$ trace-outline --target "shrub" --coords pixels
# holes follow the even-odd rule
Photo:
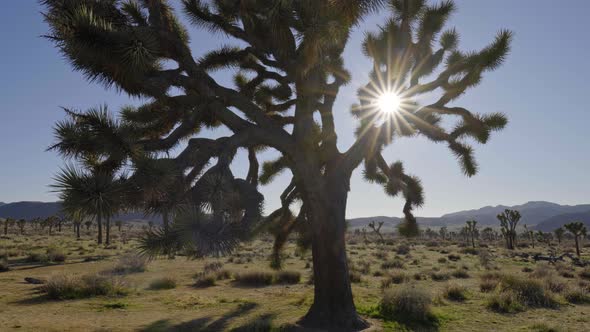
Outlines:
[[[461,259],[461,256],[459,255],[451,254],[447,256],[449,260],[456,262],[457,261]]]
[[[461,249],[461,253],[472,255],[477,255],[479,254],[479,250],[471,247],[468,247]]]
[[[552,292],[556,293],[560,293],[564,291],[567,287],[566,284],[555,278],[551,277],[548,277],[544,279],[545,287],[551,291]]]
[[[274,282],[278,284],[296,284],[300,282],[301,278],[301,273],[300,273],[296,271],[280,271],[275,274],[275,278]]]
[[[579,276],[584,279],[590,280],[590,267],[586,267],[584,270],[579,273]]]
[[[392,285],[393,284],[400,284],[408,281],[409,277],[403,272],[396,272],[389,275],[384,279],[382,280],[381,285],[382,288],[386,288]]]
[[[203,270],[203,272],[208,273],[217,271],[222,269],[223,267],[223,263],[219,262],[212,262],[204,265]]]
[[[502,313],[514,313],[524,311],[524,306],[520,302],[517,295],[512,292],[503,292],[492,295],[488,300],[487,307],[491,310]]]
[[[396,268],[400,269],[404,268],[404,265],[402,261],[398,259],[394,259],[385,262],[381,264],[382,269],[391,269]]]
[[[493,257],[489,250],[485,249],[484,249],[479,252],[478,257],[480,265],[486,269],[491,269],[493,264]]]
[[[33,263],[47,263],[49,260],[48,256],[46,254],[39,252],[29,252],[27,255],[27,256],[26,260]]]
[[[445,281],[450,279],[450,275],[448,273],[444,272],[442,272],[432,271],[430,274],[431,279],[434,281]]]
[[[195,277],[195,282],[194,286],[199,288],[203,288],[215,286],[217,280],[213,274],[200,274],[196,276]]]
[[[271,285],[273,281],[273,274],[268,272],[247,272],[245,273],[236,274],[234,278],[236,283],[241,286],[252,287],[261,287]]]
[[[541,264],[543,265],[538,265],[535,269],[531,274],[532,277],[541,279],[544,278],[552,278],[555,276],[555,272],[550,266],[546,264]]]
[[[126,254],[120,258],[118,262],[115,266],[110,272],[114,274],[124,275],[125,274],[145,272],[146,270],[148,261],[146,257],[140,255],[134,254]]]
[[[537,323],[531,326],[531,331],[536,332],[556,332],[560,331],[558,329],[547,325],[543,323]]]
[[[173,289],[177,287],[177,283],[176,280],[170,277],[164,277],[157,279],[153,280],[150,284],[149,289],[154,290],[162,290]]]
[[[501,274],[491,272],[493,273],[486,273],[481,276],[480,289],[481,292],[488,292],[492,291],[496,288],[499,283],[502,276]]]
[[[503,275],[498,286],[501,293],[513,293],[518,301],[524,306],[533,307],[549,307],[551,308],[556,306],[557,302],[548,294],[541,281],[533,279],[523,278],[510,275]]]
[[[127,295],[129,291],[125,283],[122,279],[113,277],[107,277],[100,275],[86,275],[81,277],[75,276],[59,275],[51,278],[40,288],[49,298],[61,300],[85,298],[99,296],[120,296]]]
[[[462,269],[461,270],[457,270],[452,273],[452,276],[458,279],[465,279],[470,278],[470,276],[468,272]]]
[[[447,259],[443,257],[442,257],[437,260],[439,264],[440,263],[443,264],[447,262]]]
[[[67,257],[67,255],[63,249],[54,247],[51,247],[47,249],[47,257],[49,261],[56,262],[65,262]]]
[[[402,244],[397,247],[396,252],[399,255],[407,255],[409,252],[410,254],[410,246],[406,244]]]
[[[430,294],[423,290],[407,286],[393,289],[386,290],[380,303],[379,310],[382,316],[387,319],[394,319],[402,321],[417,322],[425,322],[430,320],[434,317],[431,310],[432,300]]]
[[[462,302],[462,301],[466,300],[467,296],[466,295],[467,291],[465,287],[455,284],[447,284],[443,292],[443,296],[447,299],[454,301]]]
[[[522,270],[522,272],[526,273],[530,273],[534,271],[532,268],[528,267],[524,267]]]
[[[564,297],[568,302],[575,304],[590,304],[590,296],[589,292],[585,289],[580,287],[575,287],[577,288],[570,289],[565,292]]]
[[[361,273],[357,271],[351,271],[353,270],[349,271],[349,277],[351,282],[354,283],[360,283],[362,280],[362,275]]]
[[[5,272],[10,270],[7,259],[3,257],[4,258],[0,258],[0,272]]]

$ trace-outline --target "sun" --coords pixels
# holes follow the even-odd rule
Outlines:
[[[379,96],[377,101],[377,105],[380,111],[384,113],[392,113],[397,112],[400,108],[401,104],[401,100],[400,96],[393,92],[389,91],[383,93]]]

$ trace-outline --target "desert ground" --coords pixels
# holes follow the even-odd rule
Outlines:
[[[137,241],[131,238],[122,243],[120,234],[114,229],[114,244],[98,246],[90,231],[79,240],[64,231],[60,233],[4,236],[0,241],[0,254],[8,271],[0,273],[0,331],[267,331],[296,330],[296,320],[303,316],[313,301],[313,286],[311,282],[311,254],[297,249],[293,240],[285,248],[282,271],[276,271],[268,267],[272,240],[263,236],[243,245],[230,256],[189,259],[181,255],[147,260],[137,254]],[[567,258],[554,264],[533,260],[533,254],[548,254],[549,246],[537,243],[534,249],[523,239],[516,251],[505,250],[501,240],[477,243],[475,248],[461,240],[421,239],[400,239],[386,234],[385,240],[349,234],[347,247],[356,308],[371,323],[373,331],[584,331],[590,326],[590,269],[573,265]],[[383,308],[384,297],[397,291],[409,292],[411,310],[425,311],[424,319],[418,322],[394,314],[389,316]],[[92,280],[94,287],[104,282],[106,290],[85,293],[79,290],[81,280]],[[561,245],[551,244],[554,251],[569,252],[573,251],[573,241],[565,241]]]

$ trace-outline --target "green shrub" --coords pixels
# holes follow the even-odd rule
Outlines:
[[[531,331],[536,332],[558,332],[559,330],[557,328],[549,326],[544,323],[538,323],[531,326]]]
[[[487,303],[487,307],[492,310],[501,313],[514,313],[524,311],[524,307],[518,298],[518,295],[513,292],[503,292],[494,294],[489,298]]]
[[[518,277],[519,276],[505,275],[502,278],[499,284],[499,292],[514,292],[521,303],[526,306],[533,307],[555,307],[557,304],[555,300],[548,294],[542,282],[538,280]]]
[[[273,274],[268,272],[247,272],[245,273],[236,274],[234,278],[236,283],[241,286],[250,287],[259,287],[271,285],[273,281]]]
[[[383,297],[379,305],[379,310],[382,316],[387,319],[392,320],[415,322],[426,322],[430,320],[434,317],[431,310],[432,300],[430,294],[423,290],[408,286],[391,289],[387,289],[384,293]]]
[[[217,278],[212,274],[210,273],[208,274],[201,274],[197,276],[194,277],[195,281],[194,286],[199,288],[203,288],[215,286]]]
[[[150,284],[149,289],[154,290],[162,290],[173,289],[177,287],[177,283],[176,280],[170,277],[164,277],[157,279],[153,280]]]
[[[113,277],[106,277],[102,275],[86,275],[81,277],[75,276],[59,275],[51,278],[40,288],[49,298],[61,300],[85,298],[99,296],[120,296],[127,295],[129,291],[125,283],[122,279]]]
[[[443,296],[447,299],[451,300],[452,301],[462,302],[462,301],[466,300],[467,296],[466,297],[467,290],[465,287],[455,284],[447,284],[443,291]]]
[[[301,273],[300,273],[296,271],[280,271],[275,274],[275,277],[274,282],[278,284],[296,284],[300,282],[301,278]]]
[[[50,260],[49,259],[46,253],[36,252],[29,252],[26,259],[28,262],[37,263],[46,263]]]

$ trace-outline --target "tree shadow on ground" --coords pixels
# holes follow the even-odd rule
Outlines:
[[[195,331],[221,331],[226,329],[228,325],[232,320],[248,314],[259,305],[255,303],[244,303],[214,320],[210,317],[205,317],[178,324],[174,324],[167,319],[159,320],[140,330],[143,332],[165,332],[178,331],[182,332]],[[248,331],[266,331],[270,330],[274,314],[266,314],[259,317],[245,325],[231,330],[243,332]]]

